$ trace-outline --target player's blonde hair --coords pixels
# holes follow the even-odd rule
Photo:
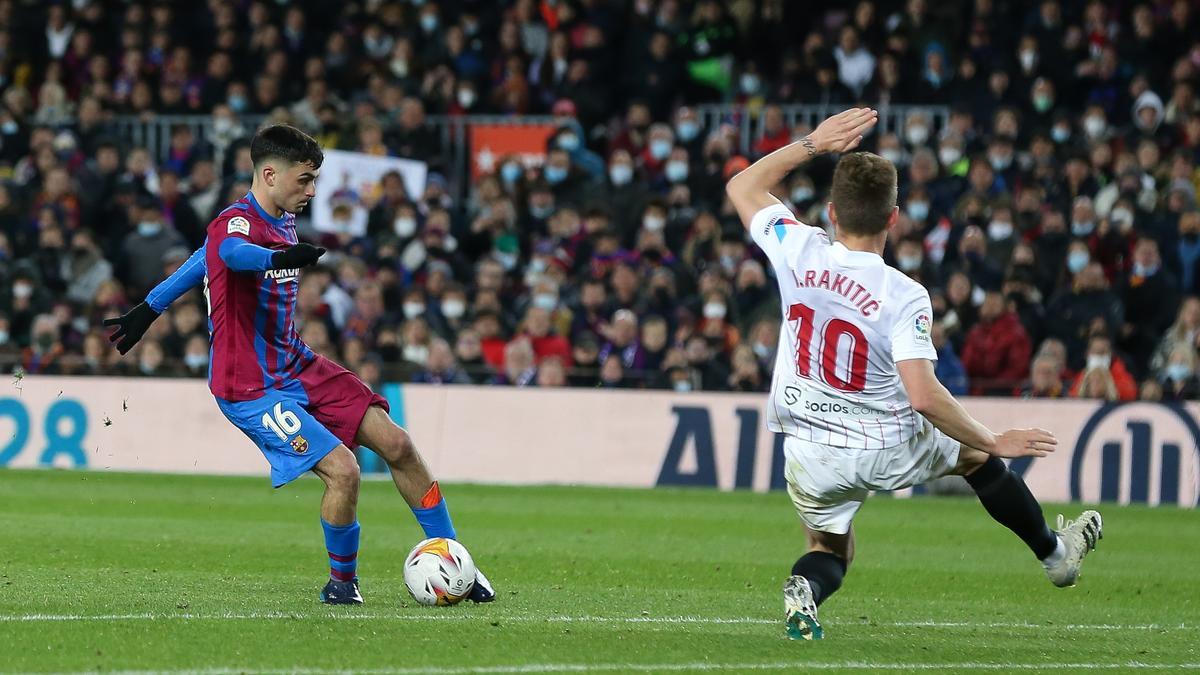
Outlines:
[[[857,235],[873,235],[884,231],[897,202],[897,174],[894,164],[871,152],[857,152],[843,156],[838,163],[833,176],[831,195],[839,228],[848,234]]]

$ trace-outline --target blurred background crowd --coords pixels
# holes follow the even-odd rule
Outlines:
[[[125,311],[202,243],[207,221],[250,187],[249,120],[290,121],[328,147],[425,161],[432,171],[423,194],[408,195],[398,174],[386,175],[372,201],[366,237],[309,235],[332,250],[302,278],[296,319],[307,344],[358,371],[368,381],[763,391],[768,387],[781,325],[774,278],[724,198],[723,183],[747,163],[804,135],[779,104],[942,106],[947,116],[911,111],[893,133],[876,132],[863,143],[899,167],[901,219],[890,237],[887,261],[930,288],[940,377],[956,394],[1117,399],[1196,399],[1200,312],[1200,213],[1196,201],[1200,139],[1200,9],[1185,0],[1063,2],[1052,0],[797,2],[781,0],[435,0],[138,2],[0,0],[0,368],[7,372],[203,377],[209,359],[204,298],[198,289],[174,305],[132,355],[120,360],[106,342],[99,320]],[[502,156],[455,200],[444,139],[426,124],[426,115],[550,116],[556,126],[541,164]],[[817,158],[774,191],[808,224],[828,226],[824,208],[835,158]],[[203,134],[181,124],[157,153],[138,146],[116,121],[168,115],[204,116]],[[730,104],[724,123],[705,123],[696,105]],[[754,119],[752,143],[739,136],[743,114]]]

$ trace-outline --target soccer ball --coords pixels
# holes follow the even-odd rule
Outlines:
[[[429,538],[418,543],[406,558],[404,566],[404,580],[409,592],[418,603],[431,606],[453,605],[464,599],[472,590],[476,576],[476,568],[471,556],[461,544],[454,540],[443,538]]]

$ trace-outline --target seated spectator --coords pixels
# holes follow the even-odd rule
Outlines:
[[[1053,356],[1044,355],[1035,358],[1030,370],[1030,383],[1018,391],[1019,396],[1026,399],[1035,398],[1063,398],[1066,394],[1063,381],[1059,376],[1059,363]]]
[[[968,378],[966,369],[954,350],[953,345],[946,338],[945,330],[941,321],[934,321],[932,329],[932,341],[937,354],[937,361],[935,365],[935,376],[950,393],[956,396],[962,396],[968,394]]]
[[[1200,379],[1197,375],[1197,356],[1196,349],[1188,344],[1179,344],[1171,351],[1166,364],[1158,373],[1158,380],[1162,388],[1162,400],[1180,401],[1185,400],[1195,400],[1200,398]]]
[[[1133,400],[1137,394],[1137,384],[1121,358],[1113,354],[1112,340],[1106,336],[1100,335],[1091,338],[1088,344],[1085,367],[1077,376],[1071,386],[1070,395],[1077,398],[1081,391],[1085,391],[1083,385],[1089,374],[1101,370],[1108,375],[1098,381],[1105,384],[1103,391],[1107,392],[1107,385],[1111,382],[1113,394],[1112,399],[1105,393],[1106,400]],[[1095,393],[1084,393],[1083,397],[1095,397]]]
[[[979,310],[979,321],[967,336],[962,361],[972,382],[972,393],[979,394],[1009,392],[1023,380],[1028,371],[1031,348],[1029,339],[1016,314],[1005,307],[1003,296],[997,291],[988,291]]]
[[[471,384],[472,380],[459,368],[453,351],[447,341],[441,338],[435,338],[430,341],[425,367],[413,375],[412,382],[416,383],[437,384]]]

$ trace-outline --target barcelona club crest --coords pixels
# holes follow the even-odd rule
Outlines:
[[[306,453],[309,447],[308,441],[302,436],[297,436],[290,441],[293,450],[298,454],[302,454]]]

